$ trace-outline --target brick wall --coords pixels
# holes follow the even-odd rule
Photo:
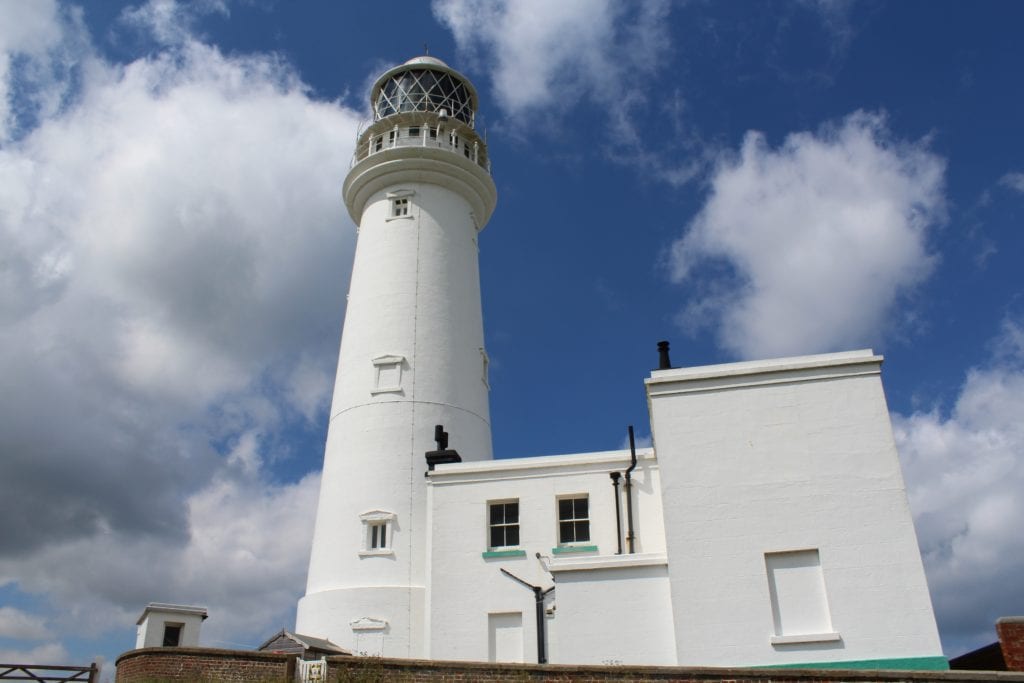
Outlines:
[[[116,679],[118,683],[148,683],[170,681],[193,681],[199,683],[225,683],[237,681],[264,683],[275,683],[290,682],[294,675],[294,656],[285,654],[203,648],[177,648],[156,647],[133,650],[122,654],[116,661],[117,670]]]
[[[624,666],[582,666],[474,663],[347,657],[330,657],[328,680],[343,683],[413,683],[423,681],[457,681],[492,683],[559,682],[597,683],[616,681],[674,681],[680,683],[882,683],[923,683],[929,681],[944,683],[1024,683],[1024,674],[956,671],[880,671],[820,670],[816,671]],[[117,683],[148,683],[186,680],[207,683],[246,681],[290,683],[294,672],[292,655],[197,648],[150,648],[127,652],[117,659]]]
[[[1008,671],[1024,672],[1024,617],[1004,617],[997,620],[996,629],[1006,666]]]

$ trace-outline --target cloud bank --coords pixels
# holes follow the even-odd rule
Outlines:
[[[691,330],[710,325],[725,348],[745,359],[827,351],[877,343],[883,339],[895,303],[930,275],[937,258],[928,248],[928,231],[944,219],[943,176],[945,162],[927,150],[925,144],[894,141],[880,115],[858,112],[815,133],[791,133],[777,150],[770,147],[761,133],[748,133],[738,154],[722,157],[711,177],[709,197],[682,236],[672,244],[666,259],[671,280],[692,288],[679,322]]]
[[[1024,603],[1024,538],[1018,529],[1024,516],[1024,459],[1024,428],[1019,417],[1024,413],[1024,328],[1019,321],[1008,320],[994,343],[992,356],[985,365],[969,369],[955,404],[947,414],[937,408],[907,416],[894,415],[894,430],[908,486],[909,497],[938,621],[943,625],[944,650],[954,654],[993,640],[993,622]]]
[[[302,456],[308,470],[320,467],[318,454],[295,453],[293,437],[318,426],[328,398],[355,235],[338,195],[351,153],[359,114],[332,103],[313,100],[293,68],[271,55],[226,55],[186,33],[171,33],[162,17],[187,11],[175,3],[152,2],[125,19],[124,30],[149,30],[154,46],[148,57],[125,64],[108,63],[95,50],[78,14],[52,2],[0,3],[0,242],[0,391],[7,399],[0,420],[0,586],[62,603],[52,629],[18,612],[0,612],[0,631],[31,655],[59,654],[52,634],[77,623],[95,631],[130,626],[147,601],[197,602],[211,606],[210,637],[257,638],[288,620],[306,571],[318,475],[279,481],[273,464]]]

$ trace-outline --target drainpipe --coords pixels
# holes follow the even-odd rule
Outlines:
[[[618,550],[616,554],[621,555],[623,551],[622,538],[621,511],[619,488],[619,481],[621,476],[621,472],[611,472],[610,475],[613,485],[614,492],[616,520]]]
[[[511,573],[504,568],[500,568],[501,572],[533,591],[535,599],[536,618],[537,626],[537,642],[538,664],[547,664],[546,646],[544,598],[550,593],[555,590],[555,585],[545,590],[540,587],[530,584]]]
[[[632,490],[631,473],[637,465],[633,425],[629,425],[628,429],[631,457],[631,464],[625,473],[625,485],[627,516],[627,536],[626,536],[629,554],[635,554],[635,548],[634,544],[635,540],[633,522]]]

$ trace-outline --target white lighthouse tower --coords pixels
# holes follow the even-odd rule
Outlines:
[[[487,377],[480,296],[477,237],[492,214],[497,199],[485,143],[473,128],[478,97],[470,81],[436,58],[423,55],[385,72],[374,84],[371,96],[375,120],[359,137],[352,166],[344,184],[344,201],[359,230],[328,431],[321,489],[305,596],[299,601],[296,630],[362,653],[398,657],[425,657],[425,604],[427,559],[425,452],[435,450],[435,425],[442,425],[464,461],[492,459]]]

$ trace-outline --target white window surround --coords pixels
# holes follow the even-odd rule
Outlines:
[[[369,617],[361,617],[350,622],[350,626],[353,631],[382,631],[388,628],[388,624],[387,620],[380,619]]]
[[[389,221],[407,219],[413,219],[411,208],[411,197],[416,194],[414,190],[406,190],[402,189],[386,193],[386,197],[389,201],[388,215],[385,221]],[[402,213],[395,214],[401,200],[401,209]]]
[[[402,369],[405,359],[402,355],[382,355],[371,360],[374,366],[374,384],[370,394],[401,392]]]
[[[796,635],[790,636],[770,636],[770,643],[773,645],[780,645],[827,642],[835,642],[843,640],[838,632],[829,632],[830,633]]]
[[[360,557],[375,556],[393,556],[392,542],[394,531],[394,523],[396,516],[393,512],[382,510],[371,510],[360,515],[360,520],[363,525],[363,545],[359,553]],[[382,531],[383,542],[378,541],[378,547],[373,547],[375,529],[379,535]]]
[[[764,553],[775,633],[769,637],[769,642],[774,646],[809,643],[836,642],[841,640],[840,634],[833,630],[822,568],[818,548]]]

